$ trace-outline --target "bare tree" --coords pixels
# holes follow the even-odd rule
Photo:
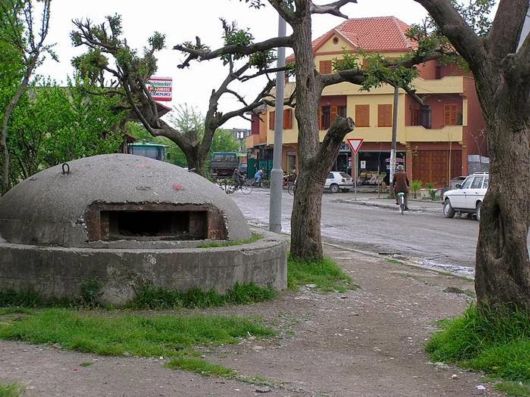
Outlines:
[[[57,59],[52,50],[53,45],[44,45],[48,33],[50,13],[50,0],[41,0],[40,23],[35,22],[35,14],[32,0],[5,0],[0,3],[1,20],[3,24],[1,39],[13,48],[20,54],[23,64],[23,71],[20,82],[14,94],[3,111],[0,147],[3,152],[2,191],[6,192],[10,186],[9,172],[10,168],[10,160],[8,142],[8,132],[11,116],[22,96],[27,89],[31,78],[35,70],[45,60],[45,54],[50,54],[52,58]]]
[[[483,306],[508,306],[530,310],[530,265],[527,241],[530,224],[529,188],[530,180],[530,36],[521,37],[524,22],[529,10],[529,0],[501,0],[493,22],[492,28],[486,36],[482,37],[474,32],[457,11],[450,0],[415,0],[427,10],[446,37],[467,62],[475,77],[477,92],[487,124],[487,139],[490,157],[490,184],[481,209],[481,222],[477,249],[475,286],[479,304]],[[523,44],[518,48],[520,40]]]
[[[71,36],[75,46],[85,45],[90,48],[90,52],[72,61],[78,69],[101,83],[103,79],[103,72],[107,72],[116,79],[123,91],[128,104],[133,110],[136,116],[151,135],[165,137],[176,143],[186,156],[188,167],[202,175],[206,174],[207,157],[216,130],[229,120],[235,117],[247,118],[246,114],[270,100],[269,92],[274,85],[274,81],[270,79],[254,99],[249,101],[230,88],[230,84],[236,81],[247,81],[255,77],[269,73],[267,65],[274,58],[266,52],[261,57],[255,56],[242,65],[236,66],[237,57],[228,54],[223,57],[228,73],[218,88],[211,91],[202,134],[184,133],[175,128],[162,119],[146,85],[150,76],[156,71],[156,62],[155,53],[164,47],[165,37],[158,32],[149,38],[149,45],[144,50],[143,56],[139,56],[127,44],[126,40],[121,37],[121,18],[116,15],[105,18],[107,22],[95,26],[89,21],[75,20],[74,24],[77,29]],[[235,109],[225,113],[219,111],[219,102],[224,95],[234,96],[240,105]],[[230,37],[239,32],[236,27],[223,21],[225,36]],[[114,59],[114,67],[109,62],[106,55]],[[257,67],[259,71],[248,75],[249,71]],[[199,40],[195,48],[202,48]]]

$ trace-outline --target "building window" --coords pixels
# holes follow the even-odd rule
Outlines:
[[[355,123],[357,127],[368,127],[370,126],[369,115],[369,105],[356,105],[355,108]]]
[[[325,61],[320,61],[319,64],[319,70],[320,74],[331,74],[332,72],[332,64],[331,60],[327,60]]]
[[[329,129],[331,122],[331,107],[329,106],[323,106],[321,107],[320,118],[320,128],[321,130],[325,130]]]
[[[293,127],[293,113],[292,109],[284,109],[283,118],[283,129],[292,129]]]
[[[461,125],[462,123],[462,115],[458,112],[456,104],[445,104],[444,107],[444,125]]]
[[[379,105],[378,106],[378,127],[391,127],[392,125],[392,105],[388,104],[381,104]]]
[[[338,115],[342,117],[347,117],[347,106],[343,105],[345,106],[338,106]]]
[[[275,111],[270,111],[269,114],[269,130],[274,130],[275,126]]]

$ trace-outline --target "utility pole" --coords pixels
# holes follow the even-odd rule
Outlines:
[[[394,86],[393,110],[392,133],[391,153],[390,160],[390,174],[389,181],[390,185],[392,187],[396,168],[396,161],[397,139],[397,120],[398,104],[399,90],[398,85]]]
[[[275,118],[275,128],[273,154],[273,167],[271,171],[270,202],[269,225],[269,230],[277,233],[281,233],[281,205],[283,178],[282,161],[283,131],[283,117],[284,97],[285,71],[277,71],[276,78]],[[278,51],[277,67],[282,69],[285,65],[285,48],[279,46]],[[286,22],[279,14],[278,29],[278,36],[283,38],[286,34]]]

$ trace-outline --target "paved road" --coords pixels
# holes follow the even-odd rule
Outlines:
[[[352,193],[343,193],[333,194],[325,193],[323,197],[322,234],[325,239],[339,242],[360,249],[380,253],[403,255],[413,259],[426,266],[440,267],[450,270],[464,266],[463,273],[472,274],[474,265],[476,244],[478,236],[478,221],[464,217],[451,219],[443,218],[440,206],[431,206],[431,210],[407,212],[403,217],[394,207],[383,208],[352,203],[354,197]],[[257,189],[247,196],[237,193],[232,196],[244,214],[251,223],[262,225],[268,225],[270,195],[268,190]],[[282,231],[288,233],[290,229],[290,218],[292,207],[292,197],[284,192],[282,199]],[[359,194],[357,199],[361,200],[370,196]]]

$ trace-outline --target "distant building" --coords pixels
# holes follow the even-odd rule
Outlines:
[[[469,174],[470,162],[487,154],[484,132],[485,124],[475,89],[473,76],[454,65],[449,65],[433,60],[417,66],[420,75],[413,82],[417,95],[422,98],[424,105],[420,104],[403,90],[399,90],[397,137],[397,160],[405,164],[410,180],[415,179],[441,187],[446,186],[452,177]],[[319,107],[319,120],[321,140],[337,116],[350,116],[356,121],[356,129],[345,138],[362,138],[364,141],[357,157],[360,179],[365,183],[373,183],[382,172],[388,172],[390,155],[394,88],[389,85],[363,92],[359,86],[349,83],[341,83],[324,88]],[[408,39],[405,34],[409,26],[395,17],[374,17],[348,20],[313,41],[314,67],[322,74],[333,73],[333,59],[342,58],[344,51],[358,54],[361,67],[363,63],[362,52],[378,53],[389,59],[395,59],[415,48],[416,43]],[[250,157],[256,160],[259,168],[268,169],[272,162],[272,148],[274,143],[275,108],[264,108],[252,116],[251,133],[247,140]],[[283,116],[283,151],[282,168],[289,171],[298,167],[298,127],[293,108],[285,107]],[[333,170],[350,172],[352,158],[349,147],[344,143]],[[284,96],[289,97],[295,88],[294,82],[287,82]]]

